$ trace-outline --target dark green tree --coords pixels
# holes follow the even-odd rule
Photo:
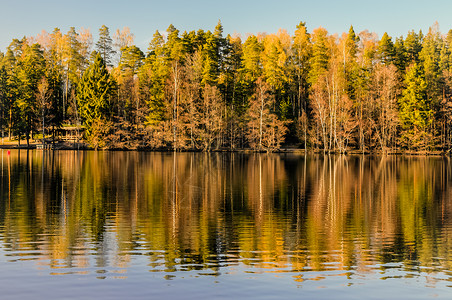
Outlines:
[[[406,74],[405,81],[406,88],[403,92],[403,96],[399,99],[400,113],[400,118],[402,126],[402,143],[410,149],[423,149],[431,143],[431,135],[429,132],[429,128],[433,120],[433,112],[430,101],[427,96],[427,84],[424,73],[421,66],[415,63],[408,70]]]
[[[251,96],[253,92],[254,88],[254,83],[257,79],[262,73],[262,68],[261,55],[263,48],[262,44],[258,40],[256,36],[252,35],[247,38],[247,39],[243,45],[242,52],[243,53],[242,60],[242,67],[240,71],[241,75],[242,85],[246,88],[248,96]]]
[[[404,73],[407,65],[407,55],[403,39],[402,37],[398,37],[400,38],[396,38],[396,40],[394,44],[394,54],[395,54],[393,63],[401,73]]]
[[[310,58],[310,70],[308,80],[311,85],[318,80],[320,76],[322,76],[326,71],[328,67],[328,63],[330,58],[330,53],[328,47],[327,34],[329,33],[323,28],[319,28],[314,30],[313,38],[312,43],[313,43],[312,48],[312,54]]]
[[[95,148],[104,146],[103,139],[108,132],[108,123],[110,115],[110,104],[112,95],[115,91],[115,83],[112,77],[107,70],[105,63],[100,53],[97,53],[94,60],[85,71],[77,88],[77,95],[79,111],[85,127],[87,138]]]
[[[394,45],[392,41],[392,38],[385,32],[379,43],[377,53],[378,57],[383,64],[388,65],[392,63],[394,63],[395,56],[395,52]]]
[[[3,64],[0,68],[0,121],[1,137],[3,142],[4,133],[7,125],[5,121],[7,120],[7,116],[9,109],[9,102],[7,98],[8,90],[8,75],[6,71],[6,69],[4,65]]]
[[[19,108],[20,120],[17,124],[17,129],[19,132],[25,133],[27,141],[27,147],[29,144],[30,134],[34,127],[37,117],[34,111],[36,104],[36,98],[38,83],[44,74],[45,67],[45,63],[42,51],[39,44],[34,44],[30,46],[27,45],[23,47],[23,52],[21,56],[18,60],[16,72],[19,83],[18,94],[16,99],[17,107]]]
[[[158,30],[156,31],[150,44],[148,50],[148,54],[143,65],[139,70],[140,90],[140,94],[148,106],[149,113],[146,119],[146,123],[151,126],[157,126],[165,117],[165,86],[167,78],[168,78],[169,70],[167,63],[167,58],[165,48],[165,42],[163,37]]]
[[[410,64],[414,62],[419,62],[419,54],[422,49],[422,40],[423,36],[421,31],[418,35],[413,30],[408,33],[406,38],[405,39],[404,44],[406,51],[406,59],[408,64]]]

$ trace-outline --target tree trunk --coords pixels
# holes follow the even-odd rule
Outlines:
[[[10,107],[9,114],[9,138],[11,141],[11,135],[12,119],[12,111]]]
[[[43,108],[42,117],[42,145],[44,149],[45,147],[44,148],[45,141],[45,123],[44,110]]]
[[[176,125],[177,111],[177,60],[174,69],[173,67],[174,77],[174,82],[173,99],[174,103],[173,110],[173,144],[174,142],[173,148],[175,152],[177,149],[177,134],[176,129],[177,123]]]
[[[4,115],[4,111],[2,106],[1,119],[1,131],[2,145],[4,142],[4,125],[3,127],[4,123],[3,125]]]
[[[260,120],[259,137],[259,150],[262,150],[262,140],[263,122],[263,116],[264,102],[264,98],[262,94],[262,91],[260,91],[261,104],[260,113]]]
[[[52,129],[52,147],[54,150],[55,146],[55,127],[53,124]]]
[[[26,130],[26,134],[27,150],[29,147],[30,131],[30,120],[28,115],[27,118],[27,123]]]

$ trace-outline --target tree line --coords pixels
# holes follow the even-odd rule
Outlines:
[[[0,108],[2,136],[30,139],[34,136],[48,137],[57,135],[60,128],[69,125],[83,131],[85,141],[95,148],[197,150],[244,149],[271,151],[290,146],[327,152],[344,152],[350,149],[385,152],[403,149],[420,151],[449,150],[451,146],[452,112],[452,30],[442,35],[436,22],[426,33],[411,31],[404,37],[391,38],[386,32],[381,38],[366,30],[356,34],[352,26],[347,34],[331,34],[321,27],[309,32],[305,23],[298,23],[293,35],[282,29],[275,34],[250,34],[245,38],[223,34],[223,28],[220,21],[213,31],[198,30],[182,33],[171,24],[164,33],[156,31],[145,53],[134,44],[134,36],[126,27],[111,34],[105,25],[99,29],[99,39],[95,44],[89,30],[72,28],[65,34],[57,28],[51,33],[43,32],[35,37],[15,39],[0,56]]]

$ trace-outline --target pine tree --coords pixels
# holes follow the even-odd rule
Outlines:
[[[158,125],[165,117],[166,110],[164,100],[165,102],[165,85],[169,72],[165,47],[165,41],[159,31],[156,31],[150,44],[148,50],[148,55],[139,71],[140,91],[141,96],[147,104],[149,111],[149,113],[146,118],[146,123],[149,125],[154,127]]]
[[[107,66],[112,66],[112,58],[115,54],[116,52],[113,48],[113,41],[110,35],[108,27],[104,25],[102,25],[102,26],[99,30],[99,39],[97,43],[96,44],[97,51],[101,54],[103,60]]]
[[[20,115],[20,122],[18,122],[18,130],[26,134],[27,142],[27,146],[29,145],[30,133],[33,129],[35,122],[37,116],[33,113],[36,106],[36,95],[38,83],[41,78],[44,74],[44,60],[43,53],[38,44],[29,45],[24,46],[22,54],[18,60],[17,71],[17,77],[20,83],[16,100]]]
[[[144,59],[144,54],[137,46],[133,45],[134,46],[128,46],[121,48],[121,52],[122,54],[119,63],[119,67],[122,73],[131,73],[129,74],[135,75],[142,64]]]
[[[117,108],[118,113],[118,117],[123,117],[124,120],[133,121],[137,128],[142,116],[142,111],[140,108],[140,103],[137,91],[138,85],[137,73],[143,64],[144,56],[143,52],[139,48],[135,46],[126,46],[120,49],[122,54],[119,62],[117,80],[119,88]],[[136,116],[132,120],[132,115]],[[120,115],[119,112],[123,112]]]
[[[441,75],[444,71],[449,70],[450,67],[451,57],[450,51],[445,42],[442,42],[439,59],[439,71]]]
[[[4,65],[3,64],[0,68],[0,126],[2,142],[3,142],[4,133],[7,117],[7,115],[9,108],[7,97],[8,89],[8,75],[6,69]]]
[[[307,147],[308,113],[308,92],[309,88],[308,81],[308,77],[310,66],[309,60],[311,56],[312,46],[310,39],[310,34],[307,32],[306,23],[300,22],[296,27],[293,39],[292,50],[293,56],[291,60],[293,64],[294,71],[293,73],[296,92],[296,99],[297,99],[294,111],[298,119],[296,121],[297,135],[303,139],[305,150]]]
[[[344,67],[345,82],[348,98],[354,100],[356,99],[355,90],[357,89],[356,85],[359,71],[359,67],[356,58],[358,50],[359,37],[354,32],[353,26],[351,26],[348,34],[345,40],[345,47],[343,55]]]

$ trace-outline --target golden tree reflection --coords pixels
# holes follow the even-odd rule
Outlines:
[[[224,268],[238,266],[252,272],[292,272],[296,281],[306,280],[306,272],[338,271],[340,276],[387,270],[388,263],[400,263],[407,272],[424,266],[428,272],[447,271],[452,265],[452,236],[450,216],[452,209],[450,202],[451,164],[448,159],[415,157],[309,156],[262,154],[99,152],[21,151],[2,152],[0,191],[0,242],[7,255],[16,260],[33,259],[42,267],[52,269],[52,274],[70,274],[75,268],[97,272],[123,273],[133,266],[135,257],[144,255],[150,272],[207,271],[216,276]]]

